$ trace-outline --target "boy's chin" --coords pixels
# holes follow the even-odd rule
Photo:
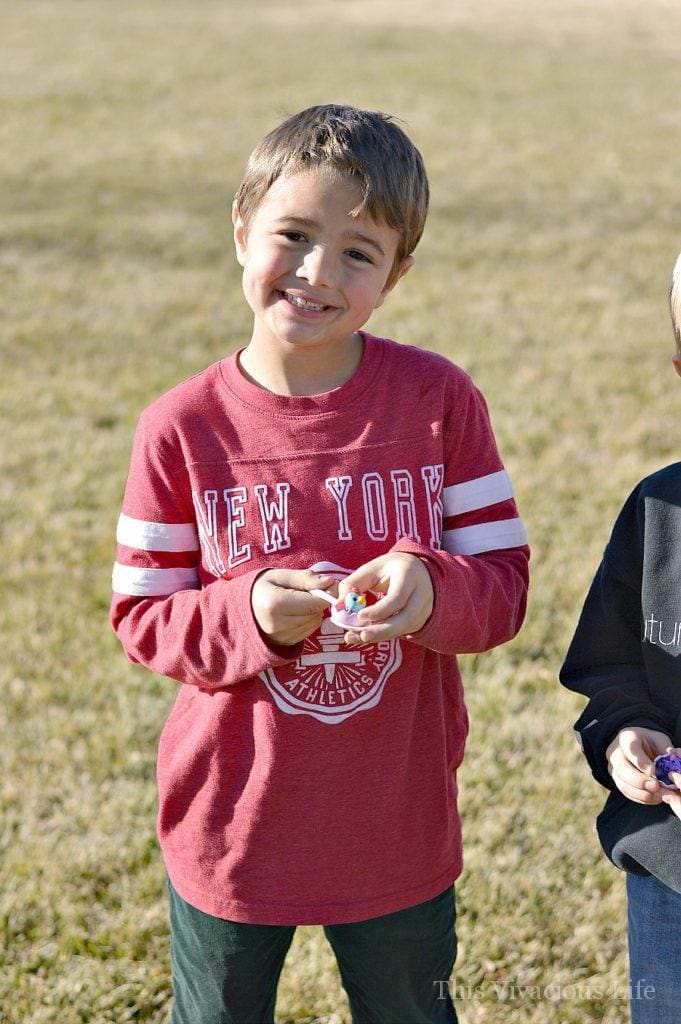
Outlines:
[[[315,325],[283,323],[279,322],[267,333],[270,339],[280,346],[312,350],[317,348],[344,347],[358,340],[357,331],[348,330],[344,326],[342,330],[331,331],[320,328],[315,329]]]

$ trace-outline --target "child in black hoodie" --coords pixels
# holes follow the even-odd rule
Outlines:
[[[635,488],[621,511],[590,590],[561,673],[561,682],[569,689],[585,694],[589,700],[575,727],[595,779],[611,792],[597,821],[598,834],[607,857],[627,873],[628,919],[632,1024],[672,1024],[681,1018],[681,774],[672,772],[666,780],[677,788],[667,789],[653,777],[653,760],[659,754],[681,750],[681,461],[648,476]],[[681,254],[675,264],[670,289],[670,305],[677,350],[672,362],[681,376]]]

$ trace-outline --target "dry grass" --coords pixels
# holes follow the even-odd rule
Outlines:
[[[162,867],[154,838],[156,740],[176,685],[127,666],[105,624],[114,531],[136,414],[153,396],[243,342],[249,327],[227,232],[228,205],[250,146],[283,112],[334,99],[399,113],[424,154],[433,180],[434,206],[415,269],[372,323],[376,331],[448,353],[474,375],[486,394],[534,546],[534,586],[527,626],[511,646],[465,662],[473,730],[461,782],[467,861],[459,887],[461,950],[455,979],[463,1024],[619,1024],[626,1019],[623,880],[598,854],[592,822],[600,797],[573,745],[570,727],[580,703],[558,688],[555,677],[582,598],[620,502],[640,476],[677,456],[676,409],[664,286],[679,245],[681,70],[674,47],[681,31],[681,8],[670,2],[450,2],[399,0],[234,3],[40,1],[2,4],[4,50],[0,95],[0,147],[5,157],[0,190],[0,283],[7,313],[2,323],[2,522],[3,540],[0,789],[1,870],[0,1021],[10,1024],[165,1022],[170,996]],[[318,928],[299,928],[280,988],[279,1021],[349,1020],[332,959]],[[501,760],[495,775],[486,768],[490,751]]]

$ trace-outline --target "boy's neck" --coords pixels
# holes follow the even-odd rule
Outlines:
[[[272,349],[253,338],[238,357],[238,367],[243,376],[252,383],[275,394],[285,396],[307,396],[325,393],[341,386],[353,376],[361,362],[365,344],[363,336],[356,332],[349,343],[341,347],[335,346],[325,349],[296,348],[286,352]]]

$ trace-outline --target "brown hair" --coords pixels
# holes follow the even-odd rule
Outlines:
[[[353,216],[367,213],[376,220],[381,220],[399,233],[400,239],[388,282],[392,284],[403,259],[412,253],[422,235],[428,210],[429,188],[424,164],[420,153],[392,117],[380,112],[362,110],[349,106],[327,104],[311,107],[291,116],[265,136],[250,156],[243,180],[235,196],[236,209],[247,227],[270,187],[280,177],[319,167],[354,176],[363,190],[362,202],[351,212]]]
[[[681,353],[681,253],[677,259],[673,269],[669,289],[669,301],[672,323],[678,351]]]

